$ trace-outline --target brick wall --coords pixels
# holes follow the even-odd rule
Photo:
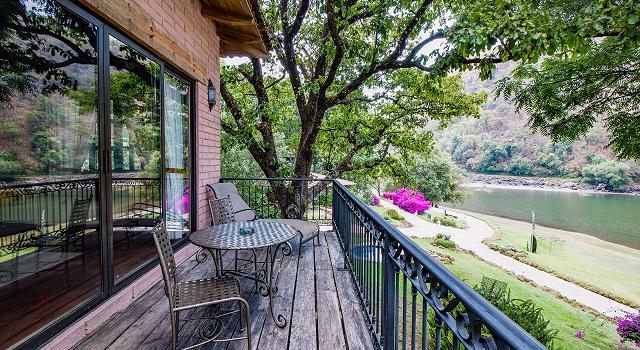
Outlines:
[[[122,31],[139,44],[169,63],[175,68],[196,81],[195,93],[196,99],[195,109],[196,123],[196,168],[191,172],[197,177],[197,227],[201,228],[210,224],[210,217],[206,202],[207,193],[205,187],[207,183],[217,182],[220,174],[220,98],[210,112],[207,101],[207,89],[208,79],[212,80],[219,92],[220,55],[219,40],[214,22],[201,16],[201,3],[197,0],[81,0],[79,1],[105,21]]]

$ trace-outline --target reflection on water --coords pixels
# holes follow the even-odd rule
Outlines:
[[[463,204],[449,205],[455,207],[486,214],[524,221],[531,221],[531,212],[535,211],[537,224],[545,226],[584,233],[612,242],[640,249],[640,196],[608,194],[590,194],[582,192],[560,192],[518,189],[468,188],[466,198]]]

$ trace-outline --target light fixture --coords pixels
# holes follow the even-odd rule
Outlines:
[[[216,89],[214,85],[211,80],[210,78],[208,81],[208,104],[211,112],[213,107],[216,103]]]

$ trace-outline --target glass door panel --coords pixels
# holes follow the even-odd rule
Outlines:
[[[161,142],[161,123],[160,65],[147,57],[129,45],[113,37],[109,37],[110,63],[109,84],[111,120],[111,153],[112,187],[114,277],[117,282],[155,256],[156,252],[150,230],[163,219],[161,181],[162,165]]]
[[[165,207],[167,228],[171,239],[179,239],[185,237],[189,230],[190,192],[189,183],[190,179],[189,168],[189,126],[190,104],[190,85],[168,72],[164,76],[164,106],[165,116],[164,120],[165,146],[165,172],[166,196]]]
[[[100,191],[98,151],[98,76],[97,72],[98,28],[52,1],[26,1],[8,0],[9,6],[3,6],[10,25],[1,27],[0,64],[0,253],[0,348],[7,348],[101,293],[101,243],[99,199]]]

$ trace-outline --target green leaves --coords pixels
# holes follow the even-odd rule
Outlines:
[[[515,100],[517,107],[527,111],[531,116],[529,122],[532,128],[550,136],[555,141],[575,140],[582,136],[598,121],[602,119],[610,134],[611,146],[620,158],[640,159],[640,129],[638,121],[640,114],[640,48],[629,49],[621,43],[622,39],[615,37],[590,45],[590,51],[569,61],[556,58],[548,58],[539,66],[522,66],[515,70],[512,76],[500,82],[497,91]]]

